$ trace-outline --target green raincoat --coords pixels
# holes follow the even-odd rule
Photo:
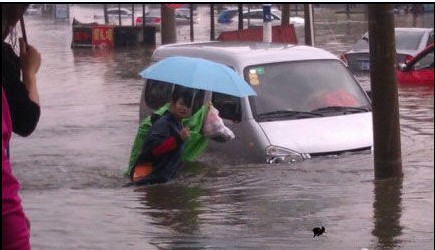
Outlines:
[[[182,123],[184,127],[189,127],[190,131],[190,137],[186,140],[182,154],[182,161],[193,161],[200,155],[204,152],[208,143],[208,139],[202,135],[201,130],[203,126],[204,120],[207,114],[208,110],[208,105],[203,105],[195,114],[188,118],[183,119]],[[138,155],[139,155],[148,132],[152,124],[151,120],[151,116],[147,116],[142,122],[139,127],[132,147],[128,168],[125,170],[124,175],[128,177],[131,176],[131,173],[135,165]],[[162,116],[170,107],[170,103],[163,106],[153,113]]]

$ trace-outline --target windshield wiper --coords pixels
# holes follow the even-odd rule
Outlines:
[[[284,110],[280,110],[278,111],[267,112],[259,114],[258,113],[258,117],[263,119],[268,118],[292,118],[296,119],[307,118],[318,117],[322,117],[325,115],[318,113],[312,112],[298,111]]]
[[[368,106],[357,107],[339,106],[327,106],[329,107],[325,107],[312,110],[312,112],[320,112],[324,113],[331,112],[342,112],[345,114],[359,113],[366,112],[370,111],[372,109]]]

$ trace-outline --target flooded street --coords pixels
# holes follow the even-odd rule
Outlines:
[[[400,87],[399,92],[402,153],[404,181],[374,181],[373,154],[359,154],[311,159],[300,163],[272,165],[260,164],[241,165],[225,163],[209,154],[186,166],[175,180],[167,184],[135,188],[122,187],[127,181],[122,174],[128,163],[130,151],[138,126],[139,100],[143,82],[137,73],[148,65],[154,47],[121,48],[108,52],[85,49],[71,49],[72,25],[68,22],[58,22],[37,16],[25,16],[28,41],[42,53],[42,65],[37,76],[41,103],[41,118],[36,131],[28,138],[21,138],[14,134],[11,140],[11,155],[13,169],[22,186],[21,195],[24,207],[31,220],[31,241],[33,249],[123,249],[127,250],[152,249],[359,249],[434,249],[434,89],[425,87]],[[363,14],[352,14],[350,18],[327,9],[315,9],[315,45],[338,55],[348,50],[353,42],[367,30],[367,21]],[[398,27],[433,27],[433,12],[414,17],[410,14],[394,17]],[[195,40],[208,40],[209,34],[208,7],[198,7],[198,15],[203,26],[195,25]],[[73,6],[70,15],[84,22],[91,21],[96,9]],[[189,27],[184,25],[177,32],[178,42],[190,42]],[[371,88],[368,74],[358,74],[358,78],[365,89]],[[313,239],[312,228],[324,225],[327,233]],[[303,43],[304,27],[296,27],[299,43]]]

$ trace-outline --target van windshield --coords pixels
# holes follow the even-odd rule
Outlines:
[[[286,62],[251,66],[246,68],[244,73],[246,81],[250,83],[257,93],[257,96],[250,97],[254,117],[261,120],[263,118],[267,120],[274,119],[297,119],[323,116],[340,115],[349,113],[366,112],[370,110],[370,104],[368,99],[360,86],[345,66],[338,61],[334,60],[312,60],[310,61]]]

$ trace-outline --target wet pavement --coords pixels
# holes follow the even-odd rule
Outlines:
[[[11,154],[14,171],[22,184],[21,194],[26,212],[32,220],[32,249],[434,249],[434,88],[400,87],[399,92],[401,132],[404,179],[400,181],[374,181],[373,154],[355,154],[311,159],[300,163],[275,165],[257,164],[241,165],[225,163],[209,154],[186,166],[177,179],[167,184],[145,187],[139,189],[122,187],[127,181],[121,173],[127,167],[129,155],[138,124],[139,99],[143,81],[137,74],[149,64],[152,47],[140,47],[116,49],[111,52],[93,51],[89,49],[70,50],[72,28],[69,22],[58,22],[36,16],[27,16],[26,21],[29,42],[41,51],[43,62],[38,77],[42,114],[37,130],[28,138],[12,137]],[[338,55],[346,50],[368,27],[363,14],[351,14],[350,18],[326,9],[315,9],[316,45]],[[408,15],[395,16],[397,25],[408,27],[433,27],[433,12],[415,17]],[[93,16],[95,8],[72,7],[72,15],[84,20]],[[206,40],[209,36],[209,27],[198,24],[195,28],[195,39]],[[189,41],[189,26],[177,30],[178,41]],[[312,228],[324,225],[327,231],[319,237],[313,238]],[[358,78],[365,89],[370,87],[368,74],[358,74]],[[207,8],[198,8],[198,16],[207,24]],[[303,44],[303,27],[297,27],[298,37]]]

